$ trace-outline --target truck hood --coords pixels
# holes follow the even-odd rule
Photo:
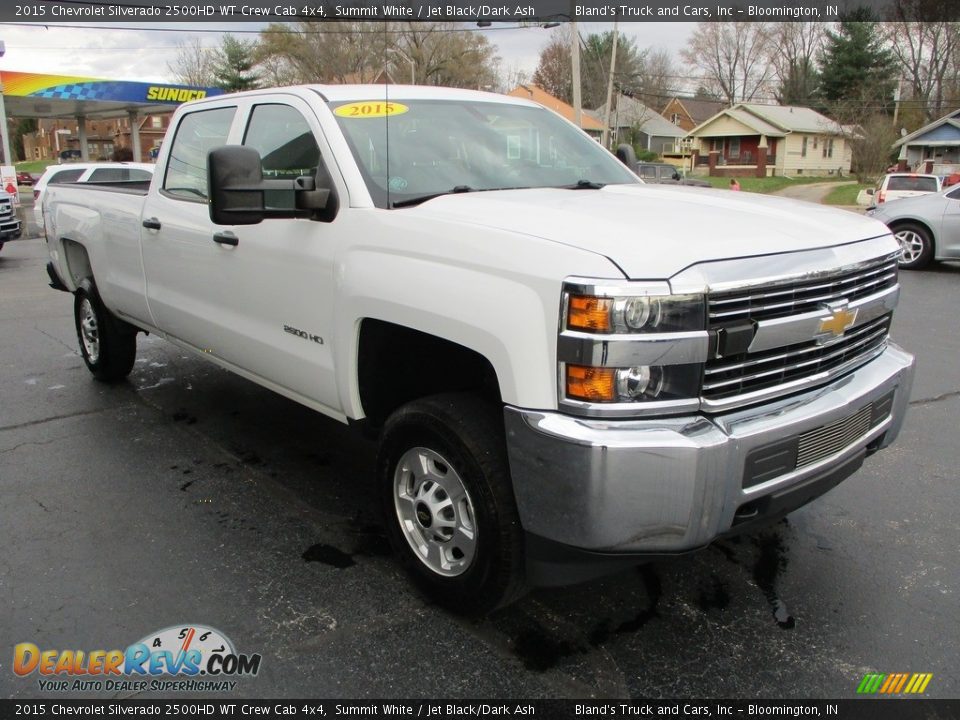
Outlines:
[[[611,185],[599,190],[570,190],[550,188],[466,193],[442,196],[402,212],[450,221],[478,225],[529,235],[598,253],[612,260],[630,279],[667,279],[697,262],[809,250],[873,238],[890,233],[882,223],[851,212],[783,198],[731,191],[656,185]]]

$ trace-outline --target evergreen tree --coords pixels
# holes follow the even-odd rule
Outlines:
[[[253,71],[255,64],[255,44],[237,39],[227,33],[223,38],[221,46],[217,53],[213,66],[213,74],[216,86],[230,92],[235,92],[259,88],[259,75]]]
[[[859,9],[841,21],[836,32],[827,30],[824,48],[820,56],[820,92],[827,105],[827,109],[833,111],[837,119],[850,120],[869,115],[881,110],[892,109],[893,97],[898,78],[896,63],[890,51],[885,48],[877,23],[873,22],[868,10]]]

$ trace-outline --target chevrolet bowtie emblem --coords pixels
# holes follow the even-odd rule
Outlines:
[[[842,336],[844,332],[854,324],[858,313],[858,309],[849,310],[845,305],[838,307],[824,307],[827,311],[831,312],[831,316],[820,321],[819,330],[818,335],[824,335],[830,334],[835,338]]]

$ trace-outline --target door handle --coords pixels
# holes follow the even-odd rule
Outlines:
[[[237,246],[239,241],[238,237],[231,231],[224,231],[222,232],[218,232],[213,235],[214,242],[222,245]]]
[[[142,226],[147,229],[156,230],[161,229],[161,223],[156,217],[152,217],[142,220]]]

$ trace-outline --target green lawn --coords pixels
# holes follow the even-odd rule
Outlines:
[[[833,205],[848,205],[852,206],[857,204],[857,197],[861,190],[873,187],[873,184],[853,184],[842,186],[835,188],[824,198],[823,203]]]
[[[15,164],[15,167],[18,172],[21,171],[37,174],[42,173],[49,165],[56,164],[56,160],[49,159],[43,160],[20,162]]]
[[[830,182],[836,182],[851,179],[847,177],[834,176],[821,177],[811,176],[805,176],[790,178],[779,176],[760,178],[747,177],[738,179],[742,191],[767,194],[795,185]],[[731,178],[715,177],[700,178],[707,180],[714,188],[729,188]]]

